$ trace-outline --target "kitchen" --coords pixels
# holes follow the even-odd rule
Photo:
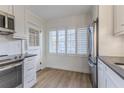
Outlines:
[[[99,6],[95,5],[62,5],[64,6],[58,5],[59,6],[51,5],[45,5],[47,6],[39,5],[0,5],[0,87],[3,88],[50,88],[97,88],[124,88],[124,65],[123,58],[124,54],[123,50],[124,44],[123,30],[124,18],[122,13],[124,6],[100,5]]]

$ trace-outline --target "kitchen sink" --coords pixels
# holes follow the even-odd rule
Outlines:
[[[124,63],[115,63],[115,64],[123,69],[124,69]]]

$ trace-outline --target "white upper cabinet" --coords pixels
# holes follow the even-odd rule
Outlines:
[[[120,35],[124,34],[124,6],[120,5],[122,6],[118,5],[120,6],[114,6],[114,34],[116,35]]]
[[[98,11],[99,7],[98,6],[94,6],[92,12],[92,21],[96,20],[97,17],[98,19]]]
[[[21,39],[26,39],[26,35],[25,26],[25,7],[21,5],[17,5],[19,6],[14,6],[14,10],[15,22],[15,29],[14,38]]]
[[[0,11],[2,11],[12,15],[14,15],[14,7],[11,5],[0,5]]]

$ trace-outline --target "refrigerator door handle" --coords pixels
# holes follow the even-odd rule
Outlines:
[[[90,61],[88,61],[88,63],[90,67],[94,67],[94,64]]]

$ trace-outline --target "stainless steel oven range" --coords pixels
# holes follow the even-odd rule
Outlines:
[[[24,60],[19,60],[15,58],[8,58],[3,56],[1,57],[0,58],[0,88],[14,88],[20,86],[21,86],[22,82],[22,61]],[[4,59],[1,59],[2,58]]]

